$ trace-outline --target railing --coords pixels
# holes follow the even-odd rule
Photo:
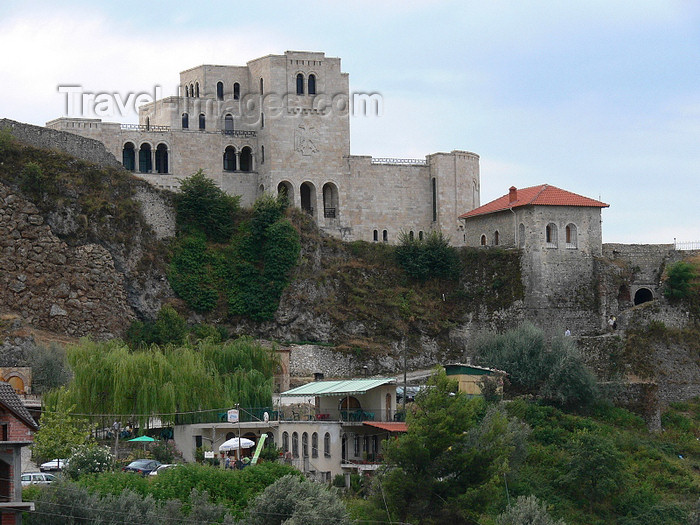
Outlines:
[[[157,132],[168,132],[171,130],[170,126],[154,125],[127,124],[121,124],[121,130],[139,131],[143,131],[150,132],[148,131]]]
[[[427,162],[423,159],[412,159],[390,158],[371,158],[371,164],[380,164],[401,165],[405,165],[426,166]]]
[[[335,218],[336,216],[336,208],[324,208],[324,217],[327,218]]]
[[[700,241],[678,242],[674,238],[674,250],[686,250],[690,251],[695,250],[700,250]]]
[[[222,130],[221,133],[228,136],[247,137],[256,137],[256,131],[252,130]]]

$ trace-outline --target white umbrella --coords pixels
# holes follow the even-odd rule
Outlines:
[[[237,450],[241,448],[247,449],[255,446],[255,442],[249,439],[245,438],[240,438],[240,445],[239,442],[239,438],[235,437],[226,441],[219,446],[219,452],[229,451],[233,450]]]

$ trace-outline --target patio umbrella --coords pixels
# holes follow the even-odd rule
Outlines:
[[[255,446],[255,442],[249,439],[245,438],[240,438],[240,442],[238,437],[227,440],[219,446],[219,452],[229,451],[233,450],[237,450],[243,448],[251,448]]]
[[[146,442],[152,442],[157,441],[153,438],[148,436],[142,435],[144,436],[139,436],[139,437],[128,440],[130,442],[143,442],[144,444],[144,451],[146,447]]]

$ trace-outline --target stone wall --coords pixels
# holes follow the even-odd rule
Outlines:
[[[96,164],[103,167],[112,167],[121,168],[121,163],[110,153],[102,142],[62,131],[26,124],[7,119],[0,119],[0,129],[5,128],[9,129],[13,136],[20,141],[38,148],[56,149],[76,157]]]
[[[106,249],[93,243],[71,248],[54,235],[35,206],[0,183],[0,302],[0,310],[18,313],[29,323],[44,329],[76,336],[92,335],[104,337],[120,333],[135,316],[128,305],[123,276],[116,271],[112,257]]]
[[[173,199],[173,195],[167,192],[154,191],[147,187],[139,185],[136,188],[134,199],[141,204],[141,212],[144,218],[153,230],[157,239],[163,239],[176,236],[176,214]]]

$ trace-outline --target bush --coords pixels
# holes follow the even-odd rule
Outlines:
[[[234,230],[236,213],[238,212],[240,197],[228,195],[216,185],[214,181],[206,177],[202,170],[183,180],[180,188],[181,192],[176,196],[177,224],[182,232],[194,232],[198,231],[204,233],[209,240],[216,242],[225,242],[229,240]]]
[[[110,451],[109,447],[96,445],[91,443],[79,446],[74,449],[71,455],[67,467],[63,470],[67,476],[75,480],[86,474],[90,474],[104,472],[112,469],[114,465],[114,458]]]
[[[667,279],[665,285],[664,293],[666,297],[672,300],[679,300],[689,298],[695,294],[695,282],[698,277],[698,273],[695,267],[691,263],[684,261],[679,261],[667,268]]]
[[[166,440],[159,440],[150,448],[153,459],[165,464],[173,463],[178,453],[174,441]]]
[[[52,344],[49,346],[37,345],[31,351],[29,355],[29,363],[32,369],[32,392],[35,394],[42,394],[51,390],[67,384],[70,380],[72,375],[66,361],[66,357],[64,348],[56,344]]]
[[[168,279],[175,293],[186,302],[189,307],[196,311],[202,312],[211,310],[216,306],[219,294],[211,270],[212,259],[208,251],[206,240],[201,234],[179,238],[175,247],[168,273]]]
[[[396,261],[410,277],[422,281],[432,278],[458,279],[460,270],[460,262],[457,250],[449,245],[449,238],[445,237],[442,232],[432,231],[422,240],[413,239],[403,231],[399,236],[399,243],[394,252]]]
[[[545,504],[539,501],[536,497],[532,496],[522,496],[518,497],[515,503],[507,508],[507,510],[496,518],[496,525],[566,525],[562,520],[555,520],[549,516]]]
[[[28,162],[21,171],[20,180],[20,188],[28,194],[36,197],[40,195],[49,188],[47,188],[48,180],[43,171],[40,165],[34,162]]]

